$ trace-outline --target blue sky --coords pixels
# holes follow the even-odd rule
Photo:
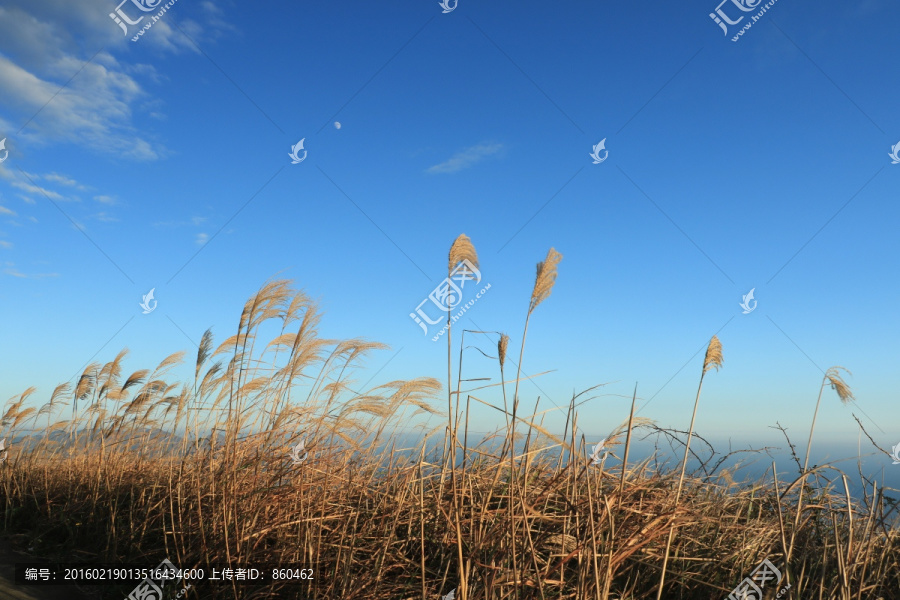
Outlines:
[[[857,440],[854,412],[884,447],[900,442],[896,391],[900,386],[900,320],[896,309],[900,167],[887,156],[900,139],[900,93],[896,75],[896,32],[900,6],[887,0],[808,4],[779,0],[734,43],[730,37],[760,9],[743,13],[730,1],[720,7],[732,19],[747,16],[726,35],[710,18],[717,2],[616,5],[605,2],[479,4],[464,0],[445,15],[436,0],[411,3],[278,3],[266,5],[179,0],[136,42],[127,37],[109,16],[116,1],[6,0],[0,7],[0,134],[9,153],[0,166],[0,393],[3,400],[34,384],[43,403],[56,384],[73,378],[89,360],[110,361],[123,346],[132,350],[125,371],[152,366],[177,349],[193,353],[203,331],[211,326],[219,342],[234,332],[243,302],[271,276],[288,277],[322,303],[324,337],[366,337],[392,346],[368,359],[360,381],[446,375],[446,344],[423,334],[408,315],[441,282],[451,241],[464,231],[478,250],[483,281],[492,287],[465,315],[462,327],[508,332],[516,360],[536,264],[552,245],[564,255],[552,296],[532,315],[524,363],[525,372],[553,371],[522,387],[524,405],[564,406],[573,392],[604,382],[600,397],[583,406],[579,420],[586,435],[604,434],[624,418],[636,381],[644,415],[664,427],[687,428],[706,343],[716,333],[723,343],[725,366],[707,377],[696,430],[708,437],[761,445],[780,438],[770,427],[780,422],[802,446],[825,368],[844,365],[859,402],[846,407],[827,389],[817,427],[817,441]],[[464,377],[498,377],[496,364],[467,349]],[[472,417],[482,431],[499,424],[496,413],[480,408]],[[137,305],[153,287],[158,308],[146,316]],[[308,157],[294,165],[287,154],[301,138]],[[748,315],[738,305],[751,288],[759,305]],[[603,138],[608,157],[594,165],[589,152]],[[129,1],[121,9],[133,19],[143,14]],[[497,338],[473,340],[490,353]],[[561,429],[562,418],[551,412],[546,423]]]

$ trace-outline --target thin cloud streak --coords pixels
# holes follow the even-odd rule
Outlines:
[[[453,173],[472,166],[480,162],[486,158],[502,152],[505,148],[504,144],[498,143],[492,144],[482,143],[477,145],[469,147],[454,155],[450,159],[430,167],[425,171],[432,174],[439,173]]]

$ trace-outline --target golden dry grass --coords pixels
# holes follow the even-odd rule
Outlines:
[[[459,264],[465,260],[469,261],[474,266],[477,268],[479,264],[476,250],[469,237],[464,234],[460,234],[451,246],[449,254],[449,262],[448,271],[452,272]]]
[[[140,369],[123,379],[124,350],[111,363],[89,365],[74,386],[59,385],[39,411],[24,405],[36,389],[32,387],[10,401],[3,413],[4,436],[11,440],[26,426],[46,429],[30,447],[8,443],[8,459],[0,469],[1,529],[41,554],[69,560],[155,564],[167,557],[182,568],[219,564],[285,566],[314,569],[315,580],[298,586],[277,582],[229,587],[195,585],[188,598],[436,599],[456,588],[456,598],[643,599],[656,597],[666,556],[665,599],[723,598],[767,556],[791,582],[790,598],[855,600],[899,597],[898,533],[888,525],[896,504],[870,481],[862,502],[852,502],[846,487],[836,491],[826,484],[826,466],[792,479],[780,474],[749,484],[735,484],[734,471],[717,472],[704,463],[696,473],[652,468],[649,458],[637,464],[626,462],[632,435],[654,425],[627,413],[608,438],[610,446],[624,444],[625,467],[590,464],[588,444],[579,435],[576,397],[572,397],[563,434],[545,429],[537,404],[531,414],[519,415],[517,391],[512,411],[497,407],[511,426],[471,446],[468,434],[469,405],[488,402],[473,392],[457,393],[461,415],[443,431],[445,436],[462,426],[462,437],[443,446],[459,450],[449,461],[432,435],[412,448],[397,448],[396,432],[418,414],[449,416],[437,408],[443,386],[432,378],[397,381],[360,391],[355,380],[362,358],[383,346],[363,340],[322,340],[318,335],[319,314],[313,301],[284,281],[270,281],[244,305],[238,331],[216,347],[211,332],[205,333],[195,356],[193,382],[178,384],[168,381],[169,371],[185,357],[180,352],[167,357],[154,369]],[[552,248],[539,268],[527,315],[551,292],[561,256]],[[709,345],[701,374],[722,365],[722,346],[714,336]],[[267,343],[256,339],[261,324],[277,322],[279,334]],[[309,455],[300,465],[289,460],[289,448],[302,440]],[[509,337],[503,334],[498,341],[498,366],[502,373]],[[450,258],[472,255],[461,235]],[[845,398],[839,375],[830,371],[826,380]],[[812,501],[801,507],[802,489]],[[124,595],[106,587],[110,598]],[[516,427],[525,444],[513,438]]]
[[[548,252],[547,256],[544,261],[539,262],[536,267],[536,274],[535,283],[530,301],[529,312],[533,312],[536,307],[549,297],[555,284],[558,273],[557,267],[563,256],[552,247]]]

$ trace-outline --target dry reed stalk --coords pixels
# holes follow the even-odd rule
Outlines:
[[[587,473],[585,479],[587,486],[587,494],[589,510],[589,518],[588,522],[591,532],[591,563],[593,567],[593,573],[595,598],[600,599],[601,589],[599,578],[599,567],[597,562],[598,546],[597,548],[596,530],[597,528],[594,521],[594,513],[593,500],[594,494],[591,485],[591,474]],[[583,435],[582,437],[582,447],[585,447]]]
[[[505,333],[500,336],[498,343],[498,360],[500,368],[501,379],[500,383],[504,405],[504,415],[507,425],[507,429],[509,429],[510,423],[510,417],[506,394],[504,368],[507,352],[510,337]],[[505,454],[505,445],[503,453],[501,451],[500,460],[502,461]]]
[[[629,417],[624,454],[623,458],[620,484],[619,489],[619,499],[620,503],[623,496],[626,473],[629,455],[630,445],[634,419],[637,385],[636,381]]]
[[[557,267],[563,256],[551,247],[544,261],[537,263],[535,282],[529,302],[529,306],[526,316],[514,389],[510,447],[510,468],[511,478],[518,482],[518,471],[515,466],[515,432],[519,398],[518,397],[518,390],[521,374],[522,362],[528,327],[531,315],[538,305],[544,301],[551,293],[558,274]],[[513,544],[512,551],[514,562],[516,553],[515,543],[516,537],[516,524],[512,517],[513,513],[512,505],[510,507],[511,531]],[[517,576],[514,597],[518,600],[519,594],[518,578]],[[513,500],[512,492],[510,498],[510,505]]]
[[[555,284],[558,273],[558,265],[563,256],[551,247],[544,261],[537,263],[535,282],[529,303],[520,351],[519,362],[517,368],[513,405],[513,427],[515,423],[515,417],[518,401],[518,389],[521,373],[521,367],[530,316],[538,306],[550,295]]]
[[[419,525],[420,547],[420,564],[421,582],[422,600],[426,600],[427,590],[427,583],[425,549],[425,535],[424,531],[425,513],[424,493],[425,481],[423,468],[425,456],[425,446],[423,445],[421,449],[420,458],[418,466],[419,478]]]
[[[469,237],[461,233],[454,241],[450,248],[448,260],[448,279],[450,279],[453,272],[463,261],[467,261],[477,268],[479,264],[476,250]],[[452,309],[448,304],[447,319],[448,363],[448,418],[452,424],[455,419],[455,414],[452,402],[452,363],[451,359],[452,337]],[[451,437],[454,449],[451,453],[455,459],[455,445],[457,442],[455,432],[451,428]],[[457,397],[457,407],[459,401]]]
[[[451,486],[454,498],[454,520],[458,530],[457,541],[458,566],[460,583],[459,591],[462,600],[467,600],[467,586],[463,556],[461,533],[459,526],[460,513],[459,509],[455,462],[458,442],[455,425],[457,412],[453,407],[452,364],[452,310],[448,302],[447,319],[447,351],[448,383],[447,387],[448,409],[448,441],[449,451],[446,457],[451,475]],[[477,269],[479,265],[477,253],[470,239],[464,234],[460,234],[451,246],[448,259],[448,280],[453,272],[462,261],[468,261]],[[459,402],[457,397],[457,408]]]
[[[529,427],[528,430],[523,451],[523,456],[525,459],[523,473],[523,493],[527,493],[528,472],[531,461],[530,448],[532,431],[536,427],[534,423],[536,419],[538,406],[540,401],[540,395],[536,399],[535,406],[528,422]]]
[[[799,524],[802,508],[802,504],[812,440],[818,412],[825,385],[829,384],[836,392],[842,404],[848,404],[855,399],[851,389],[843,380],[840,375],[840,370],[849,371],[842,366],[835,366],[828,369],[823,378],[818,396],[810,431],[802,475],[802,480],[799,490],[795,519],[787,554],[787,558],[789,562],[792,555],[797,528]]]
[[[679,504],[689,454],[689,450],[696,418],[703,381],[706,373],[714,367],[717,371],[722,365],[723,360],[721,343],[715,334],[708,344],[694,405],[688,436],[685,446],[685,451],[674,502],[676,512]],[[669,555],[675,529],[675,523],[673,519],[666,545],[656,599],[661,600]]]

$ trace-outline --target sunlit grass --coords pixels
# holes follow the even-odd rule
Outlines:
[[[196,585],[189,598],[439,598],[456,589],[456,598],[657,598],[690,598],[723,598],[766,557],[783,571],[790,598],[893,599],[900,588],[898,533],[888,525],[895,504],[869,481],[861,502],[852,502],[844,476],[838,491],[822,484],[824,467],[790,477],[772,472],[753,484],[736,484],[733,471],[688,473],[693,419],[687,437],[672,434],[685,448],[679,470],[658,470],[650,462],[628,463],[633,434],[655,426],[631,412],[608,438],[608,447],[624,445],[625,467],[591,463],[589,446],[578,428],[578,396],[571,399],[562,433],[544,429],[538,407],[522,415],[518,382],[505,380],[509,336],[497,334],[499,385],[504,406],[494,406],[508,426],[476,444],[468,434],[471,408],[488,402],[476,392],[460,392],[462,354],[454,392],[448,345],[448,389],[432,378],[395,381],[370,389],[356,389],[361,360],[382,345],[362,340],[323,340],[318,335],[319,314],[310,298],[284,281],[270,281],[244,305],[237,331],[216,347],[211,332],[204,335],[194,361],[194,381],[168,382],[169,371],[185,359],[181,352],[123,378],[124,350],[111,363],[89,365],[74,386],[59,385],[40,409],[25,406],[37,391],[32,387],[6,404],[2,424],[8,452],[0,470],[2,529],[34,554],[68,560],[157,564],[165,557],[182,568],[209,565],[277,565],[314,569],[313,582],[292,587],[280,582],[219,588]],[[534,290],[528,303],[517,368],[521,365],[527,328],[536,307],[550,296],[562,255],[552,249],[538,266]],[[423,430],[415,448],[399,448],[397,433],[420,415],[447,421],[436,430]],[[722,345],[713,337],[700,376],[722,365]],[[836,372],[825,377],[843,399],[853,397]],[[279,332],[271,341],[256,338],[262,323],[277,323]],[[457,255],[478,259],[467,237],[454,246]],[[289,450],[302,440],[309,455],[294,465]],[[507,407],[506,384],[514,384],[511,407]],[[44,432],[23,438],[33,428]]]

